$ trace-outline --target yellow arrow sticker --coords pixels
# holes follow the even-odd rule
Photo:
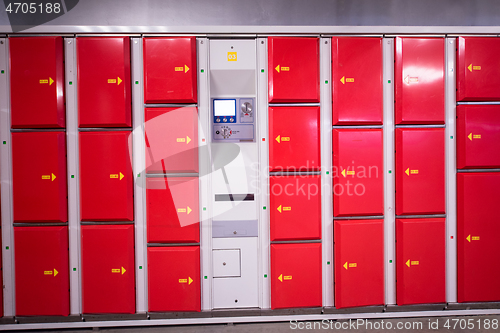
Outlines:
[[[348,171],[345,169],[340,173],[345,177],[347,176],[345,175],[350,175],[354,176],[355,175],[355,171],[354,170],[350,171]]]
[[[187,283],[189,285],[194,281],[189,277],[186,279],[180,279],[178,280],[180,284],[181,283]]]
[[[467,68],[468,68],[471,73],[474,70],[481,70],[481,66],[473,66],[472,62]]]
[[[405,77],[404,80],[407,84],[414,83],[418,83],[418,77],[410,77],[409,75]]]
[[[44,275],[53,275],[54,277],[58,275],[56,274],[60,273],[55,269],[52,271],[44,271]]]
[[[275,67],[275,70],[279,73],[283,71],[290,71],[290,67],[287,67],[278,65],[278,66]]]
[[[278,135],[275,140],[279,143],[284,142],[288,142],[292,139],[289,137],[282,137],[279,135]]]
[[[276,209],[281,213],[283,211],[291,211],[291,207],[282,207],[282,205],[281,205]]]
[[[472,236],[471,238],[471,235],[469,235],[465,238],[469,241],[468,242],[474,241],[478,241],[480,240],[480,236]]]
[[[120,268],[115,269],[111,269],[111,272],[114,273],[121,273],[123,275],[126,271],[127,270],[123,267],[122,266],[120,270]]]
[[[42,175],[42,179],[45,180],[49,180],[53,181],[57,178],[56,177],[53,173],[50,175]]]
[[[466,137],[468,137],[471,142],[474,139],[481,139],[481,134],[475,134],[471,133]]]
[[[350,263],[346,262],[343,266],[347,271],[348,269],[349,268],[355,268],[357,267],[357,263]]]
[[[115,84],[115,82],[118,86],[123,80],[118,77],[116,78],[118,79],[108,79],[108,81],[107,82],[111,84]]]
[[[406,263],[407,266],[409,267],[419,265],[419,261],[414,261],[408,260]]]
[[[282,282],[284,281],[282,280],[292,280],[292,275],[287,276],[283,276],[283,274],[279,274],[281,275],[277,278]]]
[[[187,208],[178,208],[177,211],[179,213],[185,213],[189,214],[193,211],[192,210],[188,205]]]
[[[43,79],[39,80],[39,83],[42,84],[47,84],[52,85],[52,84],[54,81],[50,76],[48,80],[47,79]]]
[[[110,178],[113,179],[117,179],[121,180],[125,177],[124,176],[121,172],[118,174],[110,174]]]
[[[411,175],[409,174],[417,175],[415,174],[419,174],[419,170],[410,170],[410,169],[409,167],[406,171],[405,169],[405,173],[409,176]]]
[[[348,83],[352,83],[354,82],[354,78],[346,78],[344,75],[340,80],[342,84],[345,84],[346,82]]]
[[[180,143],[184,143],[185,142],[187,144],[192,141],[187,135],[186,138],[178,138],[177,137],[176,142]]]

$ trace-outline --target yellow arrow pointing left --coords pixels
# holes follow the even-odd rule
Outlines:
[[[279,65],[275,67],[276,70],[279,74],[280,70],[280,65]]]
[[[276,138],[276,140],[279,144],[280,142],[280,136],[279,134]]]
[[[282,208],[281,204],[277,209],[281,214],[282,211],[281,206]]]
[[[282,276],[282,274],[279,274],[281,275],[277,278],[282,282],[283,281]]]

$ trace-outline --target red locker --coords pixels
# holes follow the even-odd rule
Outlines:
[[[179,108],[145,108],[145,115],[146,157],[146,169],[147,173],[173,173],[177,172],[194,173],[198,173],[198,113],[196,107],[183,107]]]
[[[500,173],[458,173],[457,178],[457,213],[458,275],[458,302],[475,302],[500,301],[500,265],[497,264],[500,260],[500,223],[498,223],[498,204],[500,200]]]
[[[197,177],[173,177],[169,178],[149,178],[146,180],[147,216],[147,224],[148,242],[157,243],[197,243],[200,241],[199,216],[199,181]]]
[[[335,307],[340,308],[379,305],[384,304],[384,241],[383,220],[336,220],[334,227],[334,257],[335,267],[334,271],[335,285]]]
[[[333,98],[333,125],[382,124],[383,110],[383,89],[382,82],[383,78],[382,67],[382,38],[336,37],[332,37],[332,76]]]
[[[112,132],[79,132],[80,148],[80,183],[81,221],[133,221],[133,190],[132,159],[129,152],[129,136],[132,132],[124,131],[116,131]]]
[[[271,309],[305,307],[322,307],[322,272],[321,265],[322,259],[320,243],[308,243],[296,244],[271,244]]]
[[[147,248],[148,258],[148,299],[150,312],[187,311],[193,311],[197,312],[201,311],[200,268],[200,250],[199,246],[182,246],[180,247],[151,247]]]
[[[81,249],[83,314],[92,313],[96,314],[111,313],[135,313],[135,284],[134,261],[134,225],[83,225],[81,229]]]
[[[70,311],[69,298],[69,265],[68,242],[68,228],[64,226],[45,226],[41,227],[14,227],[15,253],[15,284],[16,306],[16,316],[68,316]]]
[[[321,239],[321,180],[320,176],[270,176],[270,225],[271,241],[298,240]]]
[[[17,132],[12,134],[13,196],[13,204],[14,222],[64,222],[68,221],[67,212],[67,185],[65,132]]]
[[[384,210],[383,141],[382,129],[333,129],[333,170],[334,216],[353,216],[384,215]]]
[[[396,253],[397,255],[396,265],[397,271],[397,305],[433,303],[446,303],[445,286],[445,218],[436,218],[434,219],[396,219],[397,245]]]
[[[500,168],[500,105],[458,105],[457,110],[457,168],[461,169],[474,168]]]
[[[3,317],[4,313],[3,310],[3,270],[2,255],[0,255],[0,270],[2,270],[2,274],[0,274],[0,284],[2,287],[1,289],[0,287],[0,317]],[[0,250],[2,247],[2,237],[0,237]],[[1,214],[0,215],[0,225],[1,223]],[[0,229],[0,234],[1,232],[1,227]],[[1,209],[0,208],[0,213],[1,213]]]
[[[131,99],[130,44],[129,37],[81,37],[77,39],[78,85],[79,127],[131,127]]]
[[[269,107],[269,164],[270,171],[315,171],[320,170],[321,165],[320,156],[320,107]]]
[[[151,37],[143,39],[144,66],[144,99],[145,103],[197,103],[197,74],[196,41],[196,37],[160,37],[154,38]]]
[[[310,102],[319,102],[320,95],[319,88],[319,38],[289,37],[268,37],[268,73],[269,103],[287,103]]]
[[[10,49],[11,116],[12,128],[65,128],[65,123],[64,72],[63,37],[9,37]]]
[[[483,101],[500,100],[500,92],[498,88],[500,85],[500,60],[498,56],[500,52],[500,38],[482,37],[459,37],[457,51],[457,101]]]
[[[416,128],[412,129],[406,128],[396,128],[396,215],[401,215],[444,214],[445,212],[445,132],[444,128]]]
[[[444,51],[445,47],[444,38],[429,38],[397,37],[395,49],[395,112],[396,124],[444,124],[445,115],[444,106]]]

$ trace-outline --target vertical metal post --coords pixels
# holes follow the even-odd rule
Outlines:
[[[80,243],[80,218],[79,205],[80,201],[79,182],[79,159],[78,114],[77,91],[77,75],[76,38],[64,38],[65,62],[65,85],[66,107],[66,133],[67,155],[68,213],[69,246],[70,290],[70,314],[77,315],[82,313]]]
[[[148,289],[147,280],[147,265],[146,210],[146,194],[145,151],[144,120],[144,114],[143,91],[144,84],[143,79],[143,49],[142,38],[131,38],[131,65],[132,71],[131,75],[132,81],[132,125],[133,125],[131,154],[134,178],[134,194],[135,248],[136,298],[136,313],[146,313],[148,309],[147,291]]]
[[[320,38],[320,82],[321,128],[320,132],[321,138],[321,171],[322,225],[322,256],[323,306],[330,307],[334,305],[333,251],[333,201],[332,170],[332,96],[331,75],[332,71],[331,64],[331,38]]]
[[[446,186],[446,285],[446,302],[449,303],[457,302],[457,242],[456,238],[457,232],[457,219],[456,214],[457,210],[456,195],[456,95],[456,38],[445,38],[445,112],[446,116],[445,143]]]
[[[396,304],[396,289],[395,234],[395,157],[394,116],[394,38],[383,38],[383,97],[384,119],[383,129],[384,143],[384,254],[385,276],[385,302],[387,305]]]
[[[9,317],[15,315],[15,309],[14,246],[13,223],[13,204],[12,200],[13,196],[12,183],[12,152],[10,128],[11,124],[10,109],[10,89],[9,84],[10,80],[9,51],[9,42],[8,38],[0,38],[0,70],[2,71],[0,75],[0,173],[1,187],[2,241],[3,289],[4,316]]]

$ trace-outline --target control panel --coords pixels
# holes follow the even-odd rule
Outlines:
[[[244,141],[255,142],[255,128],[254,124],[255,118],[255,98],[233,98],[231,99],[212,99],[213,129],[212,137],[214,142],[219,142],[223,141],[228,142],[240,142]]]

